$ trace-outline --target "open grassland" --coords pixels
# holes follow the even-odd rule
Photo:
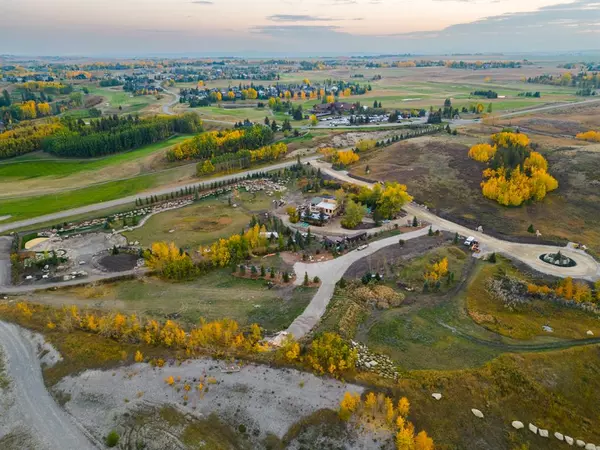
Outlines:
[[[486,329],[507,337],[526,340],[544,336],[552,336],[568,339],[584,339],[588,337],[586,333],[589,329],[596,335],[600,335],[600,317],[576,308],[570,308],[558,305],[548,300],[534,299],[527,303],[521,305],[517,304],[509,308],[500,300],[491,294],[486,284],[492,277],[508,275],[526,280],[531,279],[517,270],[503,258],[498,265],[480,265],[468,286],[466,295],[468,311],[472,318]],[[544,325],[552,328],[552,333],[543,330]]]
[[[584,243],[596,252],[600,250],[599,200],[596,183],[600,182],[600,153],[593,150],[593,146],[580,146],[571,140],[573,147],[557,147],[553,139],[542,137],[539,150],[548,160],[551,174],[559,180],[559,189],[546,197],[542,202],[532,203],[516,208],[507,208],[483,197],[480,186],[484,165],[468,158],[468,150],[471,145],[485,141],[497,128],[476,126],[470,129],[467,135],[430,137],[401,142],[368,155],[352,168],[352,173],[383,181],[398,181],[407,185],[409,191],[419,203],[425,203],[439,215],[473,228],[482,225],[485,231],[509,239],[533,239],[526,229],[531,224],[542,233],[543,238],[562,243],[570,240]],[[535,144],[538,140],[535,135],[530,135]]]
[[[137,175],[154,171],[156,159],[163,156],[165,151],[170,147],[190,137],[185,135],[174,137],[165,141],[149,145],[130,151],[96,159],[76,159],[56,158],[41,152],[23,156],[0,163],[0,197],[7,197],[26,194],[30,195],[83,187],[98,183],[133,177]]]
[[[117,310],[159,318],[163,318],[168,314],[179,314],[181,321],[192,324],[197,322],[202,318],[209,320],[231,318],[243,325],[256,323],[271,331],[279,331],[286,328],[305,309],[317,288],[297,287],[290,285],[269,289],[264,280],[245,279],[234,277],[228,268],[210,273],[190,282],[171,283],[152,277],[87,287],[77,287],[54,292],[41,293],[31,297],[31,301],[39,301],[57,306],[74,304],[83,307],[98,309]]]
[[[552,437],[555,431],[589,442],[600,442],[600,433],[595,425],[599,419],[597,406],[600,401],[600,380],[594,375],[600,368],[600,348],[595,346],[543,353],[505,354],[477,369],[450,371],[414,371],[403,374],[397,386],[389,385],[394,391],[409,398],[411,402],[411,416],[416,429],[426,429],[440,448],[539,449],[551,450],[565,448],[566,444]],[[550,431],[550,439],[535,435],[526,429],[517,431],[509,425],[515,419],[526,424],[530,422]],[[480,409],[485,416],[484,420],[475,418],[471,412],[471,408]],[[430,397],[433,392],[442,393],[443,397],[439,402]],[[366,382],[373,380],[369,375],[358,377]]]

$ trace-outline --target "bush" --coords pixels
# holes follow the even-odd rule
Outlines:
[[[315,276],[313,280],[313,281],[315,284],[320,283],[321,280],[320,279],[318,276]]]
[[[496,263],[497,261],[496,253],[494,252],[489,255],[488,260],[491,263]]]
[[[111,448],[116,446],[119,442],[120,438],[119,434],[114,430],[113,430],[106,436],[105,441],[106,446]]]
[[[402,246],[406,245],[405,244],[405,241],[402,239],[399,240],[399,245]]]

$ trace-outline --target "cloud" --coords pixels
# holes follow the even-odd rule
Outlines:
[[[312,16],[312,15],[277,14],[267,17],[268,20],[279,22],[307,22],[328,21],[337,20],[332,18],[324,17]]]
[[[215,3],[213,1],[205,0],[196,0],[191,2],[191,3],[201,5],[211,5]]]

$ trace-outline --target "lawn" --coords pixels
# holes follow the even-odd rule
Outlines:
[[[159,103],[154,95],[138,96],[134,96],[128,92],[124,91],[121,87],[112,87],[104,88],[91,85],[89,87],[90,94],[97,95],[104,97],[105,101],[104,101],[95,107],[104,111],[102,112],[113,114],[113,113],[124,114],[138,112],[149,105]]]
[[[164,212],[153,216],[142,227],[124,234],[129,241],[138,241],[147,248],[155,241],[175,241],[179,247],[196,250],[200,245],[208,245],[220,238],[228,237],[239,232],[249,223],[251,215],[241,208],[234,208],[230,206],[225,198],[218,198],[201,201],[187,207]]]
[[[180,321],[190,324],[196,323],[202,318],[209,320],[228,318],[234,319],[242,325],[256,323],[273,332],[287,328],[291,323],[306,307],[314,295],[316,288],[297,287],[290,285],[269,289],[264,280],[245,279],[232,276],[230,269],[215,270],[191,282],[174,283],[166,282],[154,277],[150,277],[99,286],[95,288],[72,288],[44,294],[45,302],[56,304],[78,304],[82,307],[94,305],[111,310],[119,310],[163,319],[166,314],[177,313],[181,315]]]
[[[121,181],[116,181],[72,191],[67,191],[54,194],[33,197],[9,199],[0,201],[0,210],[4,214],[12,216],[4,222],[17,221],[53,213],[59,211],[67,210],[97,203],[104,202],[132,195],[150,188],[155,185],[155,178],[152,174]]]
[[[92,171],[111,166],[125,163],[148,156],[156,152],[162,151],[169,147],[189,138],[189,134],[180,136],[175,136],[167,140],[144,146],[137,149],[96,159],[76,159],[56,158],[50,155],[31,161],[32,157],[22,161],[17,161],[13,159],[0,163],[0,178],[4,177],[12,178],[11,182],[18,180],[22,180],[42,177],[63,178],[84,171]]]

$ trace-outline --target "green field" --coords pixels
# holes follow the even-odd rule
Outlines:
[[[150,188],[155,185],[155,178],[152,174],[131,179],[106,183],[98,186],[93,186],[73,191],[68,191],[55,194],[24,198],[19,198],[0,201],[0,210],[4,214],[12,216],[3,223],[22,220],[53,213],[54,212],[72,209],[88,205],[112,200],[132,195]]]
[[[144,96],[132,96],[129,92],[123,91],[122,87],[105,88],[89,85],[89,90],[90,94],[101,96],[106,100],[95,107],[102,110],[106,113],[117,113],[121,114],[138,112],[144,108],[150,105],[158,103],[155,96],[150,95]]]
[[[173,137],[165,141],[159,142],[126,152],[120,153],[97,159],[74,159],[56,158],[45,153],[24,155],[21,160],[13,159],[8,161],[0,162],[0,177],[14,178],[12,181],[34,178],[47,177],[63,178],[84,171],[91,171],[114,165],[121,164],[145,157],[174,145],[190,137],[189,135]]]
[[[124,234],[129,241],[138,241],[147,248],[155,241],[175,241],[179,247],[189,249],[196,249],[201,245],[207,245],[223,237],[227,237],[237,233],[249,223],[251,216],[244,208],[234,208],[228,205],[228,201],[224,198],[204,200],[187,207],[161,213],[153,216],[142,227]]]

